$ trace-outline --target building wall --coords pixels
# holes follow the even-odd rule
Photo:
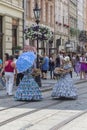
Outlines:
[[[78,42],[77,33],[77,0],[69,0],[69,20],[70,30],[73,28],[75,32],[74,34],[76,35],[71,35],[69,32],[69,38],[71,46],[70,51],[76,51],[77,46]]]
[[[84,12],[84,0],[78,0],[77,3],[78,1],[77,6],[77,16],[78,14],[77,25],[79,30],[84,30],[84,14],[83,16]]]
[[[87,0],[84,0],[84,11],[83,9],[84,13],[83,11],[84,17],[84,30],[86,30],[87,32]]]
[[[38,0],[38,4],[40,9],[41,7],[41,11],[40,24],[42,24],[46,25],[52,29],[53,29],[54,25],[54,4],[53,0],[48,1],[50,0]],[[26,25],[30,26],[31,24],[35,23],[34,15],[33,10],[35,6],[35,0],[26,0]]]
[[[0,16],[2,16],[2,24],[3,32],[2,30],[3,34],[3,38],[2,45],[3,43],[2,49],[3,47],[3,55],[5,52],[9,52],[7,53],[12,54],[12,46],[13,48],[12,44],[13,40],[12,35],[12,24],[16,25],[17,23],[17,43],[15,44],[22,46],[23,46],[23,1],[21,0],[22,1],[18,0],[0,0]]]
[[[47,26],[52,30],[54,31],[54,44],[53,46],[55,49],[56,45],[56,40],[60,38],[61,36],[61,47],[60,45],[59,50],[64,49],[66,49],[66,42],[70,40],[71,47],[67,49],[70,49],[70,51],[76,51],[77,45],[79,41],[78,40],[78,28],[79,30],[86,29],[87,27],[87,0],[38,0],[39,7],[41,8],[41,13],[40,24]],[[35,24],[34,14],[33,11],[35,3],[35,0],[25,0],[26,2],[26,17],[25,27],[30,25]],[[71,36],[70,33],[70,28],[72,28],[77,31],[76,32],[74,36]]]
[[[55,0],[55,43],[56,45],[56,40],[60,38],[61,36],[61,46],[59,46],[59,50],[64,49],[65,49],[65,44],[68,39],[69,33],[69,21],[68,8],[68,6],[69,8],[68,3],[69,5],[68,0]]]
[[[51,1],[47,0],[37,0],[38,2],[39,9],[40,7],[41,9],[40,23],[38,24],[46,26],[51,30],[54,31],[54,0],[49,0]],[[26,23],[25,21],[25,28],[26,28],[32,25],[32,24],[36,24],[35,20],[34,15],[33,9],[35,8],[35,0],[26,0],[26,10],[25,14],[26,12],[25,17],[26,15],[25,19]],[[39,44],[39,48],[45,48],[47,52],[48,47],[46,43],[46,41],[43,46],[43,44]],[[29,40],[27,40],[25,44],[29,44]],[[34,41],[34,46],[38,45],[35,43],[37,41]],[[39,43],[41,42],[40,40]]]
[[[84,17],[84,29],[87,33],[87,0],[84,0],[84,11],[83,9],[84,13],[83,11]],[[87,42],[85,42],[84,45],[84,50],[87,54]],[[86,33],[86,35],[87,35],[87,34]]]

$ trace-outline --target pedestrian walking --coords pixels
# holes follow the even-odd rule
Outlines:
[[[86,80],[87,78],[87,52],[85,55],[86,60],[85,65],[85,70]]]
[[[16,86],[18,86],[24,75],[23,73],[20,73],[16,68],[17,72],[16,77],[15,82],[16,80]],[[16,65],[17,60],[19,56],[20,55],[15,55],[14,61]]]
[[[55,63],[53,55],[52,54],[49,60],[49,65],[50,77],[52,80],[54,77],[54,73]]]
[[[64,63],[62,71],[60,67],[59,71],[60,69],[59,73],[61,70],[60,77],[54,87],[52,91],[52,95],[50,95],[54,98],[59,98],[72,99],[76,99],[77,97],[77,91],[75,87],[74,86],[73,81],[70,75],[70,70],[71,72],[72,67],[69,62],[70,62],[70,60],[68,56],[67,55],[64,59]]]
[[[60,63],[61,59],[60,61],[60,55],[58,54],[55,60],[55,67],[60,67],[61,65],[61,61]]]
[[[14,69],[16,72],[15,67],[15,63],[13,61],[13,56],[9,56],[9,59],[4,62],[3,69],[5,74],[6,86],[6,91],[7,95],[11,96],[12,95],[13,95],[12,91],[14,82]]]
[[[80,58],[77,54],[75,60],[75,71],[77,75],[77,77],[80,73],[81,67]]]
[[[85,75],[86,67],[86,59],[84,54],[83,53],[80,57],[81,68],[80,73],[80,80],[84,79],[82,78],[86,79],[86,73]]]
[[[47,73],[49,69],[49,59],[47,55],[45,53],[44,55],[41,67],[42,74],[42,78],[45,79],[47,79]]]

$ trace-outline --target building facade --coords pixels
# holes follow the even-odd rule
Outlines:
[[[23,6],[23,0],[0,0],[0,56],[2,59],[5,52],[6,54],[6,52],[10,54],[14,53],[13,52],[13,48],[15,49],[16,46],[23,46],[23,11],[24,13]]]
[[[84,0],[84,13],[83,11],[84,17],[84,31],[86,31],[86,40],[84,44],[84,49],[87,54],[87,0]]]
[[[39,8],[41,8],[40,22],[39,25],[43,25],[47,27],[51,30],[54,31],[54,0],[37,0]],[[35,8],[35,2],[37,1],[33,0],[26,0],[25,3],[25,28],[26,28],[32,25],[33,24],[35,25],[36,24],[35,21],[33,9]],[[39,52],[41,53],[48,52],[49,48],[48,43],[47,44],[45,40],[45,43],[44,41],[40,42],[42,41],[39,41]],[[29,39],[28,39],[25,44],[31,44],[36,47],[37,47],[36,41],[32,42],[31,40],[29,43]]]
[[[69,0],[69,27],[70,25],[69,30],[69,39],[70,47],[68,49],[71,51],[76,51],[77,46],[78,42],[77,33],[78,28],[77,27],[77,0]]]
[[[87,0],[84,0],[84,8],[83,12],[84,16],[84,30],[86,30],[87,32]]]
[[[67,42],[69,35],[69,11],[68,13],[69,9],[69,1],[67,0],[55,0],[55,46],[60,48],[58,49],[61,50],[61,49],[65,50],[65,43]],[[60,43],[56,41],[58,40],[56,39],[60,39]]]
[[[78,19],[77,19],[77,26],[80,31],[84,30],[84,23],[85,21],[84,21],[84,15],[86,15],[84,14],[84,0],[79,0],[77,1],[77,17]],[[84,15],[83,14],[84,14]]]
[[[34,14],[33,10],[35,6],[35,2],[37,1],[39,6],[40,9],[41,7],[40,25],[43,25],[47,27],[54,32],[54,43],[51,45],[45,41],[39,41],[39,49],[40,53],[44,52],[48,52],[49,48],[53,53],[56,49],[57,50],[76,51],[77,46],[79,43],[78,38],[78,34],[79,36],[78,30],[83,30],[87,31],[87,0],[0,0],[0,58],[2,58],[5,52],[8,52],[10,54],[14,53],[14,49],[16,49],[16,46],[23,46],[23,44],[32,44],[33,46],[37,47],[36,45],[36,41],[32,42],[29,43],[29,39],[26,43],[24,43],[23,35],[24,37],[23,30],[23,29],[32,25],[32,24],[36,24],[35,21]],[[68,45],[65,43],[69,43]]]
[[[78,0],[77,3],[77,23],[78,33],[77,37],[78,35],[78,42],[79,40],[78,46],[80,46],[80,51],[83,51],[84,46],[85,48],[85,43],[83,39],[82,41],[83,37],[82,39],[83,36],[81,36],[82,32],[87,31],[85,30],[86,28],[86,4],[85,6],[86,2],[85,0]]]

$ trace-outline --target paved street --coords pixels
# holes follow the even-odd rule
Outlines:
[[[1,90],[0,93],[0,130],[68,130],[87,130],[87,82],[84,82],[80,81],[79,83],[79,77],[78,79],[73,81],[78,82],[78,83],[74,85],[77,87],[78,91],[78,95],[79,95],[77,100],[53,100],[51,97],[51,89],[48,89],[47,91],[45,87],[49,88],[51,86],[51,88],[56,81],[49,80],[43,81],[42,82],[43,86],[41,89],[41,90],[46,90],[42,92],[43,96],[43,100],[39,102],[23,102],[15,101],[13,97],[10,97],[6,96],[5,91],[6,90]],[[15,88],[14,91],[15,93]],[[47,84],[48,86],[46,86]],[[75,78],[75,75],[74,76]]]

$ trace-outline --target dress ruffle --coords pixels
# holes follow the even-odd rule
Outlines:
[[[38,85],[34,79],[31,75],[26,74],[25,76],[24,74],[24,76],[18,87],[18,88],[15,94],[15,100],[21,100],[25,101],[25,100],[29,101],[27,100],[41,100],[42,99],[42,95]]]

